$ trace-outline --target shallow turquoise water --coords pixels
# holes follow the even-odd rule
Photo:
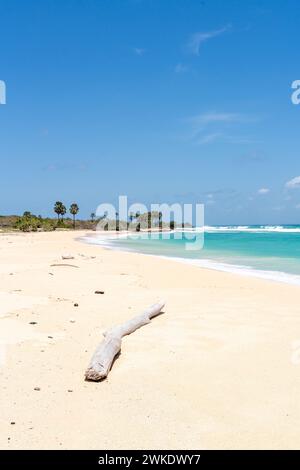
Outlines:
[[[110,241],[110,245],[123,249],[136,251],[148,254],[178,258],[210,267],[221,268],[226,271],[235,266],[244,271],[256,270],[261,271],[270,271],[274,273],[285,273],[296,276],[300,276],[300,226],[282,226],[278,227],[258,226],[239,227],[232,226],[230,227],[207,227],[204,233],[185,233],[157,234],[153,235],[143,234],[133,238],[118,238]],[[202,249],[196,250],[186,249],[196,246],[196,241],[200,244],[203,239],[204,244]],[[187,237],[194,236],[193,240]]]

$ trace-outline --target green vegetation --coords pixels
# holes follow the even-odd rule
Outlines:
[[[26,210],[23,215],[16,220],[13,226],[16,229],[25,232],[47,231],[51,231],[55,230],[56,222],[49,218],[42,218],[41,216],[37,216]]]
[[[65,206],[61,201],[57,201],[54,206],[54,211],[58,218],[45,218],[40,215],[36,216],[29,211],[25,211],[22,216],[13,215],[9,216],[0,216],[0,231],[14,231],[32,232],[43,231],[66,230],[74,229],[89,230],[111,230],[124,231],[129,229],[135,231],[148,230],[151,228],[162,230],[174,229],[183,226],[178,224],[173,220],[169,223],[163,222],[161,212],[146,212],[142,214],[138,212],[129,214],[128,220],[120,220],[118,211],[115,214],[115,220],[109,220],[107,212],[97,218],[94,212],[91,213],[90,220],[80,220],[76,217],[79,212],[79,208],[76,202],[70,205],[69,211],[72,217],[64,217],[67,211]]]
[[[18,216],[14,215],[10,216],[0,216],[0,231],[21,231],[26,232],[49,231],[53,231],[59,229],[75,229],[75,227],[81,229],[93,229],[95,225],[92,221],[77,221],[76,225],[76,216],[80,210],[76,203],[72,203],[70,207],[70,213],[73,218],[64,218],[67,211],[65,206],[61,201],[57,201],[54,206],[54,211],[57,215],[57,219],[50,218],[48,217],[44,218],[40,215],[37,216],[29,211],[25,211],[22,216]]]

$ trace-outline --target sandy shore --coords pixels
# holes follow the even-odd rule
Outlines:
[[[76,241],[74,233],[0,234],[0,371],[1,377],[0,400],[0,449],[69,449],[78,448],[97,449],[172,448],[191,449],[224,448],[300,448],[299,424],[300,420],[300,330],[299,287],[223,273],[138,254],[111,251]],[[105,329],[136,314],[159,299],[166,299],[166,313],[124,340],[121,356],[117,360],[107,380],[101,383],[88,383],[83,380],[84,371]],[[75,260],[61,261],[63,253],[74,254]],[[105,295],[95,295],[94,290],[105,290]],[[50,266],[62,263],[74,266]]]

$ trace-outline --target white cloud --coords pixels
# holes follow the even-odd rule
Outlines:
[[[210,111],[189,117],[184,120],[190,125],[190,132],[188,138],[186,139],[194,141],[194,143],[202,145],[205,144],[210,144],[219,141],[230,144],[246,144],[253,143],[252,139],[248,137],[229,135],[227,130],[236,124],[245,123],[253,120],[253,118],[238,113]]]
[[[200,46],[205,42],[222,34],[228,31],[231,27],[231,25],[227,25],[217,30],[210,31],[206,32],[197,32],[191,35],[190,39],[187,45],[187,49],[189,53],[196,55],[199,55]]]
[[[300,203],[295,206],[296,209],[300,209]]]
[[[217,139],[222,133],[219,128],[214,127],[212,131],[207,135],[201,135],[205,128],[216,125],[231,123],[235,121],[239,121],[241,118],[239,114],[233,113],[213,112],[209,112],[190,117],[186,120],[190,125],[192,129],[192,133],[191,137],[192,139],[200,137],[198,144],[211,142]]]
[[[300,176],[298,176],[288,181],[285,185],[286,188],[291,189],[300,188]]]
[[[270,189],[268,188],[261,188],[256,192],[261,195],[262,195],[266,194],[270,192]]]
[[[213,123],[222,123],[235,122],[241,120],[241,116],[239,114],[235,113],[210,112],[206,113],[200,114],[199,115],[193,116],[190,120],[193,124],[198,126],[202,125],[202,126]]]

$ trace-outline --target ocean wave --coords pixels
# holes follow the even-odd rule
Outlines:
[[[87,236],[77,239],[80,241],[91,244],[96,244],[109,249],[123,251],[140,253],[146,256],[153,256],[171,260],[200,267],[201,268],[211,269],[250,277],[259,278],[272,281],[281,282],[294,285],[300,285],[300,275],[288,273],[282,271],[266,270],[257,269],[248,265],[219,262],[215,260],[207,259],[195,259],[172,256],[167,256],[156,254],[151,254],[142,252],[133,247],[123,246],[113,242],[115,242],[117,238],[124,238],[124,236],[117,236],[102,235],[101,237],[97,236]]]
[[[185,264],[189,264],[203,268],[209,269],[236,274],[242,275],[247,277],[251,277],[274,281],[281,282],[294,285],[300,285],[300,276],[279,271],[273,271],[261,270],[253,268],[249,266],[217,262],[212,260],[206,259],[189,259],[185,258],[175,257],[159,256],[162,258],[167,259],[171,259]]]
[[[300,226],[286,226],[282,225],[272,226],[267,225],[263,226],[205,226],[204,231],[208,233],[227,232],[237,232],[258,233],[300,233]]]

